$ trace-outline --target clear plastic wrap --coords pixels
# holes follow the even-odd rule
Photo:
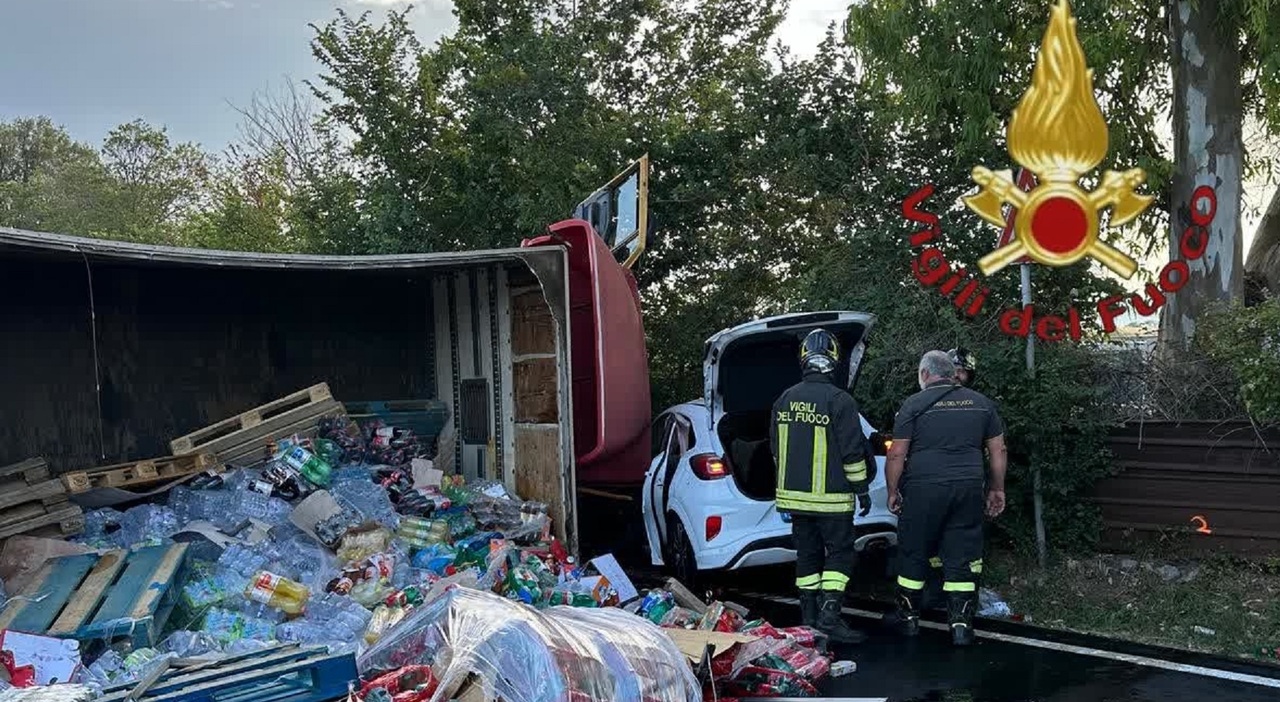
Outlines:
[[[359,657],[360,670],[366,674],[417,664],[431,664],[441,684],[431,702],[446,701],[471,674],[479,677],[481,687],[505,702],[693,702],[702,700],[702,692],[686,658],[663,631],[644,619],[615,608],[594,609],[559,607],[538,611],[490,593],[458,587],[414,610]]]

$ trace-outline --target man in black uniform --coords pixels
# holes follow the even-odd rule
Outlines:
[[[771,447],[777,469],[776,509],[790,515],[797,554],[796,565],[803,623],[827,634],[834,642],[861,643],[866,636],[848,627],[841,618],[844,592],[855,564],[854,535],[855,500],[863,515],[870,511],[869,484],[873,478],[874,462],[867,461],[867,448],[862,431],[859,409],[851,396],[832,382],[840,356],[837,339],[826,330],[816,329],[803,340],[799,355],[804,380],[784,392],[774,404],[770,432]]]
[[[941,557],[953,643],[964,646],[973,642],[972,617],[978,605],[976,580],[982,569],[984,512],[993,518],[1003,512],[1006,462],[1004,426],[994,402],[983,395],[955,382],[955,366],[943,351],[930,351],[923,356],[919,368],[920,392],[907,399],[896,416],[891,449],[885,466],[890,509],[899,512],[898,615],[907,634],[917,633],[919,612],[932,553]],[[990,484],[984,499],[984,447],[989,450],[991,465]]]
[[[943,588],[944,582],[942,560],[935,551],[929,559],[930,571],[926,581],[921,607],[926,610],[940,609],[946,607],[946,600]],[[956,379],[959,384],[971,388],[976,374],[976,360],[971,352],[961,346],[948,351],[948,356],[956,368]]]

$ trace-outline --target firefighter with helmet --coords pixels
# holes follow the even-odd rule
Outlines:
[[[956,368],[956,378],[959,383],[966,387],[972,387],[976,374],[976,360],[973,354],[968,350],[962,347],[958,347],[948,351],[948,356]]]
[[[784,391],[773,405],[769,441],[777,470],[776,509],[790,516],[796,551],[796,584],[799,589],[803,624],[824,632],[831,640],[841,643],[861,643],[866,636],[847,626],[841,617],[845,589],[856,563],[854,511],[864,515],[870,511],[869,487],[875,468],[862,432],[859,408],[853,398],[834,381],[840,358],[839,342],[829,330],[817,329],[807,334],[800,347],[801,382]]]

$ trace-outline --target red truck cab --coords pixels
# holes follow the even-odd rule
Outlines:
[[[575,217],[552,225],[545,235],[523,241],[522,247],[557,245],[567,247],[570,321],[570,348],[576,481],[579,489],[630,493],[641,487],[649,461],[651,410],[646,346],[638,288],[631,268],[644,250],[647,236],[648,156],[638,160],[575,208]]]

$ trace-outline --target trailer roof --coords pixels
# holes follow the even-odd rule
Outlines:
[[[345,256],[301,254],[275,254],[161,246],[73,236],[0,227],[0,252],[18,251],[73,254],[98,259],[115,259],[146,263],[228,268],[315,269],[375,270],[400,268],[413,269],[463,265],[482,262],[491,263],[496,259],[525,261],[563,255],[562,247],[515,248],[390,255]]]

